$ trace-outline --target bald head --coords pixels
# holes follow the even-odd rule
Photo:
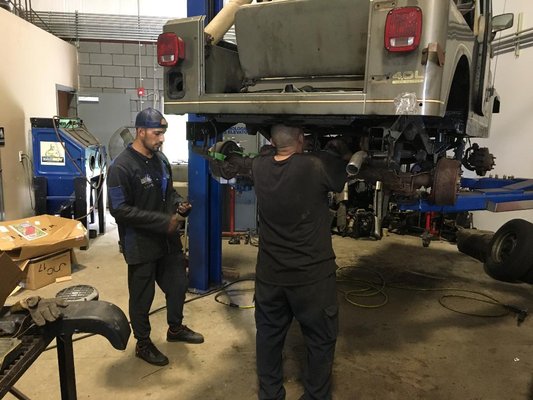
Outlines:
[[[274,125],[271,129],[271,141],[278,151],[286,148],[290,148],[297,147],[303,138],[303,132],[302,128],[298,127],[291,127],[280,124]]]

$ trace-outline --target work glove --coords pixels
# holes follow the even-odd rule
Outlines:
[[[52,322],[63,317],[63,314],[60,308],[64,308],[68,306],[68,303],[63,299],[52,298],[50,299],[44,299],[39,296],[33,296],[22,300],[11,308],[15,312],[21,309],[27,310],[35,324],[39,326],[43,326],[48,322]]]

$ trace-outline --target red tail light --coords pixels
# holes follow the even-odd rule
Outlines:
[[[390,10],[386,18],[385,31],[385,48],[391,52],[406,52],[414,50],[419,46],[422,29],[422,12],[420,8],[416,7],[401,7]]]
[[[174,33],[163,33],[159,35],[157,43],[157,54],[158,64],[162,66],[173,66],[177,64],[179,60],[183,60],[185,57],[185,44],[183,40]]]

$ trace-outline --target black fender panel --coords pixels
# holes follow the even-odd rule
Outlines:
[[[127,317],[119,307],[111,303],[103,301],[82,301],[78,302],[68,302],[67,308],[62,308],[63,318],[53,323],[47,324],[43,329],[46,333],[54,336],[65,335],[71,335],[75,333],[88,333],[97,334],[105,337],[115,349],[121,350],[125,350],[131,331]]]

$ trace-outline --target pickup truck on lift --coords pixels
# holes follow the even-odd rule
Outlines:
[[[500,102],[494,87],[490,69],[491,43],[496,33],[513,25],[513,14],[492,15],[492,0],[291,0],[269,1],[251,4],[251,0],[232,0],[205,29],[203,16],[168,21],[158,41],[158,63],[165,67],[165,112],[172,114],[190,113],[205,117],[208,126],[220,133],[232,125],[243,123],[250,134],[260,133],[267,137],[269,125],[282,122],[303,125],[317,149],[329,138],[341,135],[350,145],[355,154],[348,171],[373,186],[377,183],[393,196],[416,197],[420,188],[429,188],[431,202],[442,205],[454,204],[462,164],[482,176],[494,166],[494,158],[487,149],[468,145],[471,138],[488,137],[492,113],[499,112]],[[236,44],[220,40],[234,21]],[[453,150],[453,158],[446,157]]]

